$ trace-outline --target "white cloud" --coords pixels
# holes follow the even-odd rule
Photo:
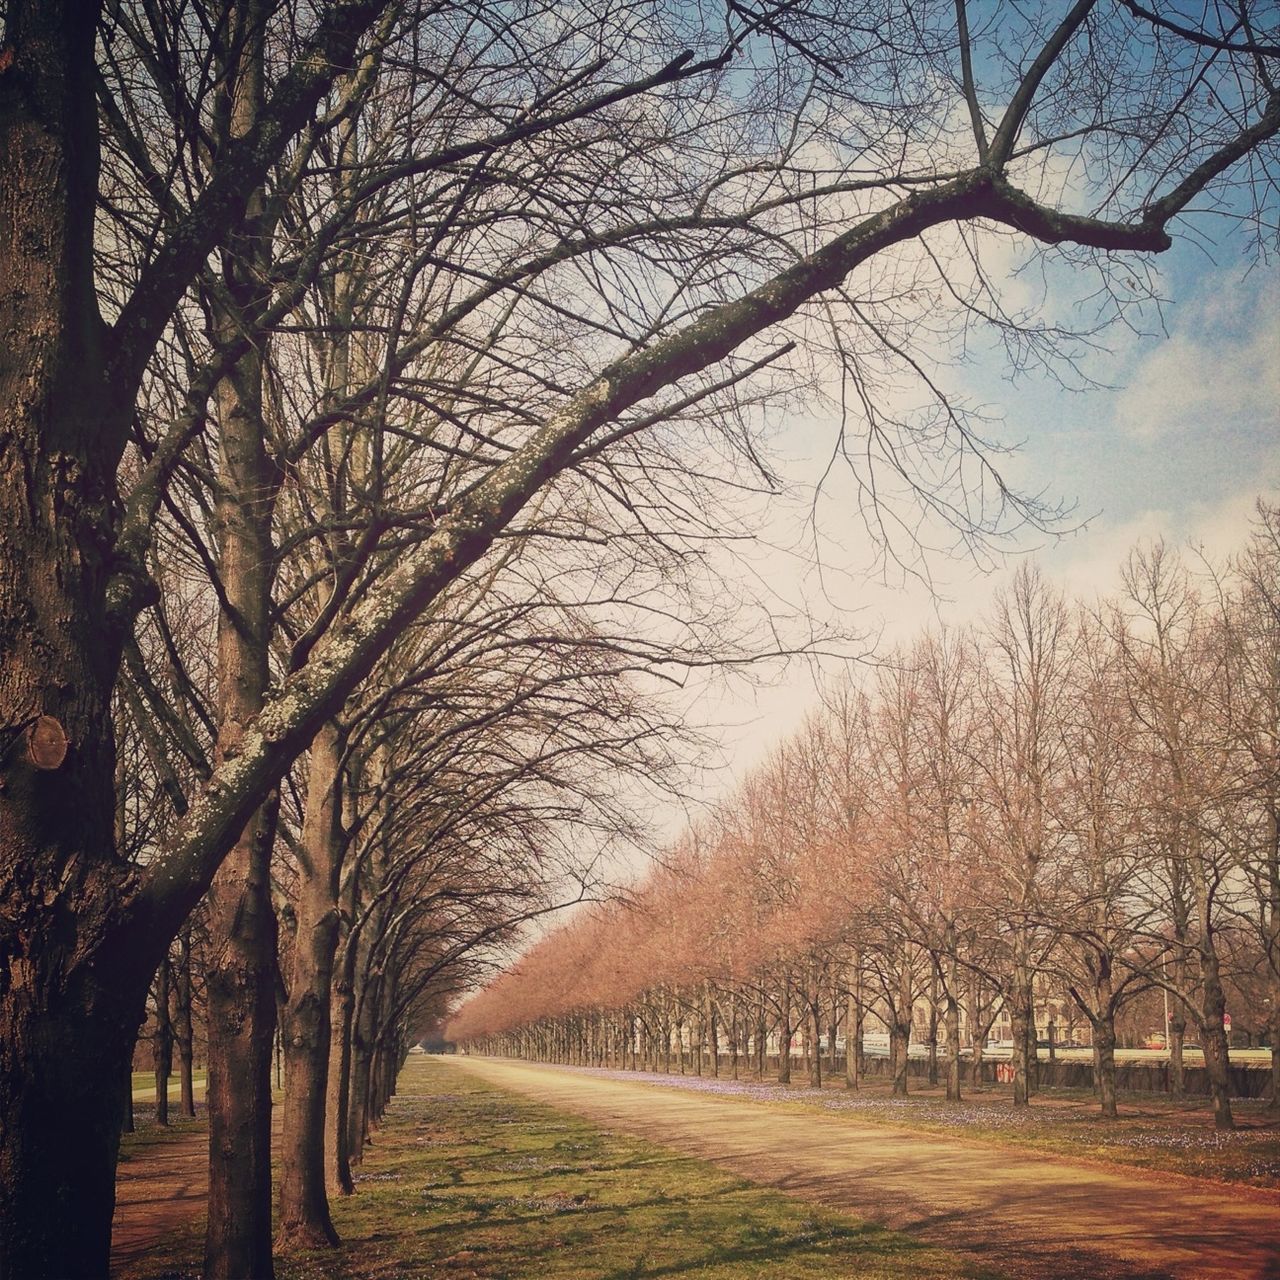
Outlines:
[[[1277,431],[1277,407],[1280,403],[1280,291],[1274,274],[1252,289],[1226,290],[1199,298],[1179,313],[1177,326],[1171,337],[1142,358],[1115,404],[1116,425],[1145,441],[1222,425],[1256,426],[1259,430]]]
[[[1219,561],[1242,548],[1248,538],[1259,490],[1252,488],[1229,495],[1217,502],[1195,502],[1176,508],[1150,508],[1122,521],[1098,520],[1076,538],[1066,540],[1043,558],[1047,572],[1069,595],[1086,600],[1109,594],[1119,588],[1121,566],[1137,543],[1162,538],[1183,551],[1201,550],[1210,561]]]

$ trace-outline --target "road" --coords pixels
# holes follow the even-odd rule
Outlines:
[[[1101,1280],[1105,1277],[1195,1280],[1280,1280],[1280,1193],[1231,1188],[1190,1179],[1104,1169],[986,1144],[898,1130],[843,1115],[786,1113],[736,1097],[717,1097],[653,1084],[504,1060],[457,1057],[450,1061],[492,1084],[715,1163],[754,1181],[860,1216],[972,1257],[1012,1277]]]

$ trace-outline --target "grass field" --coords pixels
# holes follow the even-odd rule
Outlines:
[[[154,1101],[156,1096],[155,1077],[153,1072],[133,1072],[131,1078],[132,1093],[135,1102]],[[208,1072],[202,1069],[193,1071],[193,1084],[197,1101],[203,1100],[204,1091]],[[169,1082],[168,1095],[171,1101],[176,1102],[180,1097],[180,1083],[177,1075],[172,1075]]]
[[[832,1280],[881,1280],[986,1277],[994,1274],[909,1238],[759,1187],[709,1165],[629,1137],[604,1132],[589,1123],[481,1084],[440,1060],[411,1059],[401,1080],[401,1091],[358,1176],[359,1194],[334,1204],[335,1222],[345,1242],[341,1249],[279,1260],[278,1280],[395,1280],[422,1275],[520,1280],[638,1280],[660,1276],[687,1276],[707,1280]],[[130,1271],[122,1280],[181,1280],[197,1274],[201,1224],[194,1223],[150,1252],[143,1270]]]

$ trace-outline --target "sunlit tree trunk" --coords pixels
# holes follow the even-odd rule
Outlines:
[[[282,1248],[313,1248],[336,1244],[338,1239],[330,1214],[325,1183],[325,1115],[331,1035],[330,1016],[333,969],[338,937],[338,902],[345,835],[342,826],[342,782],[343,736],[332,722],[322,729],[311,746],[306,806],[299,851],[299,882],[292,970],[282,1019],[285,1065],[285,1092],[281,1150],[280,1222],[276,1245]]]

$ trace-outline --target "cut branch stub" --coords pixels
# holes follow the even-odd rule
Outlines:
[[[68,742],[64,729],[58,720],[52,716],[39,715],[27,729],[27,743],[29,758],[36,768],[44,770],[55,770],[61,766],[67,754]]]

